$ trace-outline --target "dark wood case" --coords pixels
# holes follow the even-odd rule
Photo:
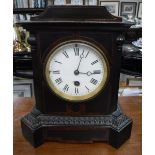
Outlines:
[[[123,114],[118,106],[118,95],[119,81],[121,58],[121,50],[125,32],[130,26],[130,24],[123,23],[121,18],[113,16],[107,12],[107,11],[104,7],[86,6],[55,6],[47,8],[40,16],[32,18],[30,22],[24,22],[18,23],[31,32],[31,36],[29,41],[31,45],[32,51],[33,68],[34,76],[34,81],[36,104],[31,113],[22,118],[22,130],[24,135],[31,143],[35,147],[40,145],[47,139],[69,141],[91,142],[94,141],[106,141],[115,147],[119,147],[122,143],[130,137],[132,122],[131,120]],[[73,103],[62,99],[52,93],[44,77],[44,68],[47,56],[51,48],[62,42],[71,39],[88,41],[102,48],[108,60],[110,73],[105,88],[94,98],[85,102]]]

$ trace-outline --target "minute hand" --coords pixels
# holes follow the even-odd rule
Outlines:
[[[82,58],[84,58],[83,52],[80,56],[80,60],[78,66],[76,70],[78,71],[79,69]]]

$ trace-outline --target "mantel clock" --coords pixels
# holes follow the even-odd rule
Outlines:
[[[36,102],[31,112],[21,119],[21,126],[24,137],[35,147],[39,146],[47,140],[54,140],[68,142],[90,142],[101,141],[106,142],[117,148],[119,147],[130,137],[132,125],[132,120],[122,113],[118,103],[118,91],[119,85],[120,65],[122,44],[124,40],[124,36],[123,35],[130,26],[130,24],[123,23],[121,18],[111,15],[104,7],[90,6],[53,6],[46,9],[43,13],[38,16],[31,18],[31,21],[23,22],[18,23],[29,31],[31,35],[29,41],[31,45],[33,65],[35,96]]]

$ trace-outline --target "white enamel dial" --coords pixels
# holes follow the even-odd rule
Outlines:
[[[104,86],[106,82],[108,74],[108,67],[106,57],[102,54],[101,53],[100,49],[97,48],[91,44],[87,43],[88,42],[75,41],[72,41],[64,43],[61,44],[53,50],[51,50],[51,54],[48,56],[46,66],[46,73],[45,73],[48,84],[50,87],[56,94],[65,99],[75,101],[80,101],[85,100],[91,98],[97,94]]]

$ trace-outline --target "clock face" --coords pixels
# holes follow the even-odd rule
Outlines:
[[[102,90],[106,83],[108,76],[108,62],[105,56],[101,50],[94,45],[90,43],[83,41],[75,40],[71,40],[73,41],[64,42],[60,44],[56,47],[50,51],[49,55],[47,56],[45,70],[45,76],[48,84],[52,91],[56,93],[59,96],[64,99],[72,101],[81,101],[89,99],[94,97],[95,96]]]

